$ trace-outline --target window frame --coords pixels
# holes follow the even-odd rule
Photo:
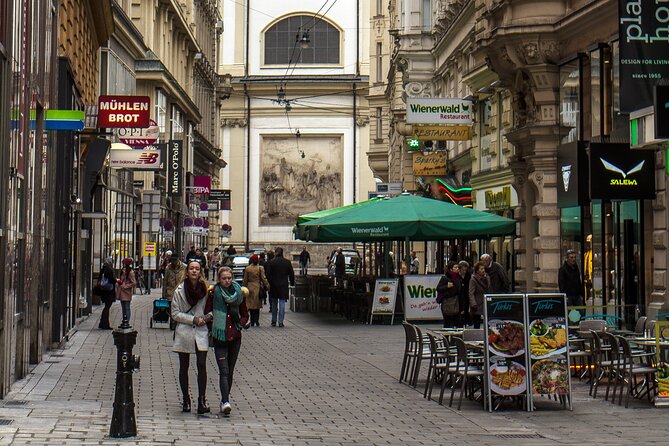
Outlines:
[[[298,65],[301,68],[343,68],[344,64],[344,30],[334,22],[323,17],[318,20],[324,22],[334,28],[339,33],[339,49],[338,62],[334,63],[325,62],[311,63],[300,62],[296,64],[292,62],[290,64],[286,63],[281,63],[275,64],[266,62],[266,46],[267,42],[266,35],[269,30],[280,23],[291,18],[300,16],[307,17],[310,22],[313,16],[305,13],[296,13],[283,16],[268,24],[262,31],[260,36],[261,40],[260,51],[261,60],[260,69],[280,69]],[[313,23],[311,23],[310,33],[314,32],[313,27]],[[293,32],[299,32],[297,30]]]

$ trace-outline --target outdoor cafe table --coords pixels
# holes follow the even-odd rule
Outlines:
[[[653,351],[658,345],[655,338],[626,338],[629,342],[644,348],[647,351]],[[669,360],[669,341],[665,340],[659,342],[660,351],[660,355],[663,360]]]

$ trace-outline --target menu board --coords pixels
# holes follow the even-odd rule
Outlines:
[[[398,283],[398,279],[377,279],[375,287],[370,318],[370,325],[374,315],[392,315],[391,326],[394,320],[394,314]]]
[[[484,322],[486,330],[485,347],[486,374],[488,399],[488,407],[491,412],[494,407],[492,400],[511,396],[524,396],[527,403],[528,377],[528,358],[526,344],[526,317],[525,296],[521,294],[500,294],[498,295],[485,295]],[[528,410],[530,405],[526,404]]]
[[[571,381],[569,361],[569,349],[567,331],[567,312],[566,299],[564,294],[527,294],[528,328],[528,338],[530,365],[529,372],[532,395],[558,396],[560,401],[571,409]]]
[[[412,274],[404,276],[404,293],[405,315],[405,320],[443,320],[440,304],[436,303],[437,293],[437,287],[443,275],[424,275]]]
[[[656,358],[657,368],[656,374],[658,385],[657,393],[654,404],[658,407],[665,407],[669,406],[669,360],[667,352],[669,351],[669,321],[657,321],[655,325]]]

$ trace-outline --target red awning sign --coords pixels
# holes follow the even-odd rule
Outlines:
[[[147,96],[134,96],[107,95],[99,97],[98,106],[98,128],[147,128],[150,124],[150,98]]]

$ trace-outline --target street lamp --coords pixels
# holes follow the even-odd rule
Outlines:
[[[297,36],[297,40],[301,48],[304,49],[308,48],[310,41],[309,35],[308,31],[304,31],[300,37],[299,31]]]

